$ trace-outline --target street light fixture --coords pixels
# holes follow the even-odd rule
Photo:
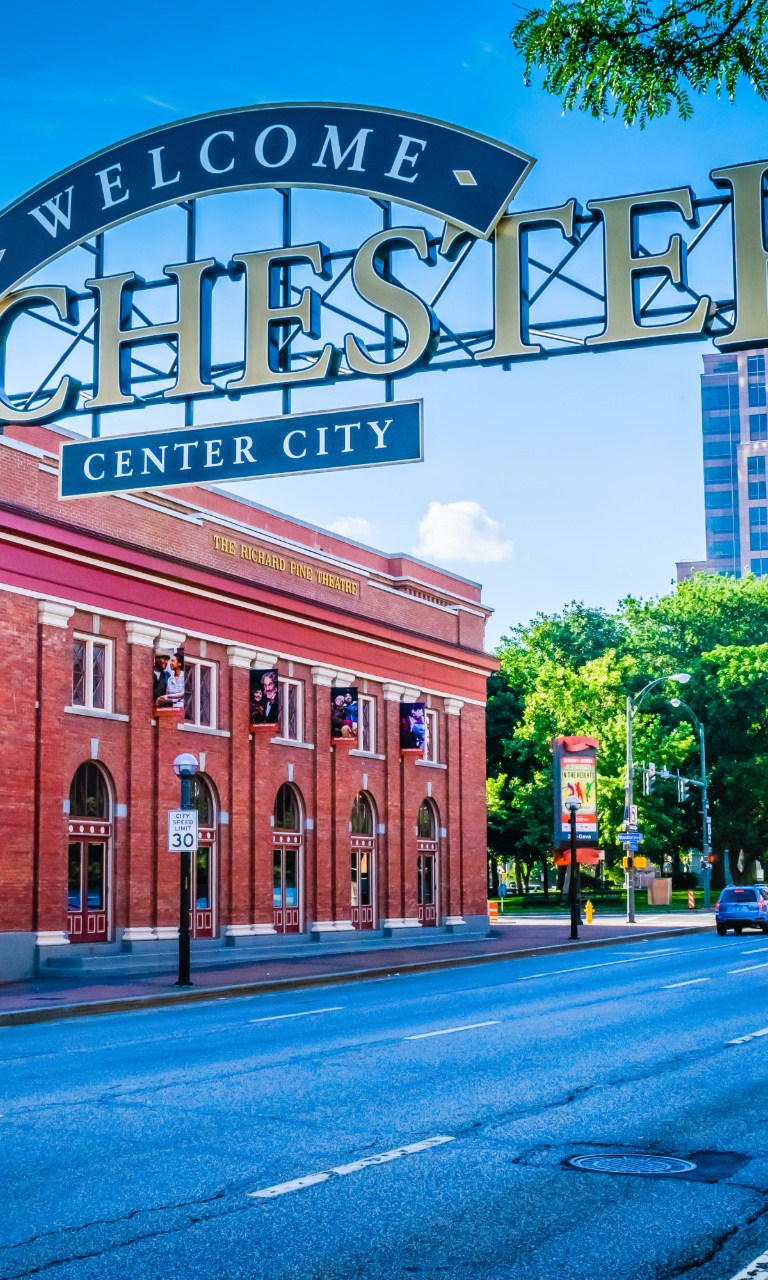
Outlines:
[[[571,932],[570,933],[570,940],[579,940],[578,926],[579,922],[578,897],[578,868],[576,838],[576,815],[582,804],[574,794],[565,799],[565,807],[569,810],[570,832],[570,872],[569,893]]]
[[[709,860],[710,850],[708,798],[708,788],[705,751],[705,733],[704,726],[689,705],[679,698],[675,697],[669,700],[674,708],[683,708],[691,719],[698,734],[700,750],[700,760],[702,795],[702,855],[704,863],[704,905],[706,909],[710,906],[710,893],[711,865]],[[724,869],[726,885],[732,882],[728,858],[724,856]]]
[[[182,849],[180,853],[180,897],[178,979],[176,986],[191,986],[190,926],[189,921],[191,906],[191,865],[192,850]],[[174,772],[181,782],[181,810],[192,810],[192,780],[199,770],[199,763],[196,757],[190,753],[182,753],[173,760]]]
[[[631,817],[634,807],[633,794],[633,784],[634,770],[632,737],[633,719],[646,695],[657,686],[672,681],[684,686],[691,678],[689,673],[677,672],[656,678],[650,682],[634,696],[627,696],[626,703],[626,771],[624,820],[628,830],[631,825]],[[627,923],[635,923],[635,898],[633,858],[631,851],[628,856],[627,881]]]

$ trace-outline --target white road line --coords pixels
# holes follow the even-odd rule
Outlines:
[[[664,989],[674,989],[711,981],[711,979],[707,977],[701,977],[699,978],[666,985],[661,988]]]
[[[639,956],[618,960],[552,970],[545,973],[540,973],[519,977],[517,981],[525,981],[544,978],[557,975],[628,964],[654,959],[658,956],[670,954],[679,952],[677,948],[665,948],[657,951],[650,955]],[[685,956],[684,952],[679,954]]]
[[[741,951],[740,954],[745,955],[749,955],[761,953],[765,955],[767,943],[762,946]]]
[[[339,1011],[344,1007],[339,1006],[309,1010],[281,1015],[275,1015],[249,1020],[249,1024],[265,1023],[280,1020],[309,1016],[316,1014]]]
[[[439,1135],[419,1142],[406,1145],[344,1165],[333,1167],[325,1171],[303,1177],[248,1193],[251,1198],[273,1198],[323,1182],[335,1177],[347,1175],[375,1165],[383,1164],[410,1154],[418,1153],[455,1140],[453,1136]]]
[[[416,1034],[404,1037],[405,1040],[415,1040],[457,1033],[498,1024],[500,1020],[493,1020],[474,1024],[470,1024],[462,1026]]]
[[[732,1280],[765,1280],[768,1275],[768,1252],[765,1252],[755,1259],[745,1268],[732,1278]]]
[[[727,971],[728,974],[747,972],[763,968],[768,966],[768,961],[760,964],[755,964],[748,966],[742,966],[736,969],[732,969]]]
[[[741,1037],[735,1038],[725,1043],[728,1045],[733,1045],[746,1043],[753,1039],[768,1036],[768,1028],[764,1028]]]

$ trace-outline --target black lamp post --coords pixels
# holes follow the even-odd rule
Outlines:
[[[577,856],[576,833],[576,815],[581,806],[581,802],[573,795],[568,797],[565,803],[566,807],[569,811],[570,825],[570,872],[569,895],[571,928],[570,935],[570,940],[579,940],[578,928],[579,920],[578,895],[578,878],[579,874]]]
[[[189,921],[191,906],[191,898],[192,850],[183,848],[180,852],[180,901],[178,979],[176,985],[183,986],[191,986],[190,943],[190,934]],[[173,762],[174,771],[181,782],[181,800],[180,807],[183,811],[192,809],[191,795],[192,791],[192,780],[199,768],[198,760],[190,753],[181,753]]]

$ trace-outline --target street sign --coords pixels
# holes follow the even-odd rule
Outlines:
[[[106,437],[61,445],[60,498],[65,498],[195,484],[277,476],[422,461],[422,401],[404,401],[391,404],[341,410],[304,413],[247,422],[224,423],[142,435]]]
[[[630,845],[634,847],[638,846],[643,838],[642,833],[638,831],[634,831],[630,832],[620,832],[617,838],[620,843]]]
[[[632,803],[629,807],[629,816],[628,821],[631,826],[636,826],[638,819],[638,806]]]
[[[168,852],[192,852],[197,850],[198,844],[198,815],[196,810],[175,810],[168,812]]]

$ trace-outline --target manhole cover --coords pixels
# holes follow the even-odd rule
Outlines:
[[[572,1157],[566,1162],[572,1167],[583,1170],[614,1174],[624,1174],[653,1176],[689,1173],[697,1169],[695,1162],[669,1156],[617,1155],[582,1155]]]

